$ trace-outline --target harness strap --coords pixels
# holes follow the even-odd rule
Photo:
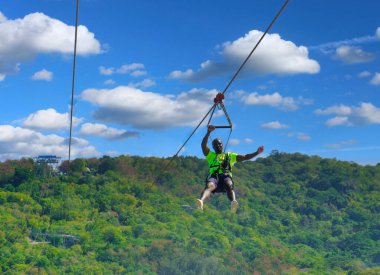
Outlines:
[[[214,164],[216,160],[219,161],[217,156],[221,154],[216,154],[216,155],[211,165],[209,165],[209,167],[210,169],[218,167],[217,168],[219,169],[215,169],[212,173],[210,173],[211,175],[215,174],[219,174],[219,170],[230,172],[232,172],[232,168],[230,164],[230,160],[227,164],[225,168],[222,166],[226,159],[230,157],[230,154],[225,152],[223,160],[217,164]]]

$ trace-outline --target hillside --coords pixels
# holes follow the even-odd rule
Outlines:
[[[39,167],[30,159],[0,163],[0,270],[5,274],[35,273],[44,274],[66,273],[89,274],[303,274],[380,274],[380,164],[373,166],[363,166],[353,163],[296,154],[278,153],[269,157],[237,164],[233,171],[237,196],[240,206],[236,214],[230,213],[228,199],[224,194],[214,195],[206,204],[203,212],[194,209],[194,203],[203,188],[207,169],[207,161],[193,157],[180,157],[156,180],[166,159],[129,156],[105,157],[98,159],[78,159],[72,162],[70,176],[62,175],[50,176],[47,167]],[[67,162],[60,167],[64,172],[67,168]]]

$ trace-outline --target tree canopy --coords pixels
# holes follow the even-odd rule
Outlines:
[[[55,273],[196,274],[380,274],[380,164],[373,166],[362,166],[354,163],[297,154],[275,153],[268,157],[236,164],[234,171],[235,188],[240,207],[235,215],[229,212],[229,199],[223,194],[215,194],[206,204],[203,212],[194,209],[194,203],[203,188],[208,169],[206,161],[195,157],[177,157],[169,168],[157,178],[163,166],[169,160],[163,158],[128,156],[76,159],[70,165],[70,174],[40,173],[41,168],[30,159],[0,162],[0,271],[12,273]],[[61,172],[67,172],[68,164],[62,163]]]

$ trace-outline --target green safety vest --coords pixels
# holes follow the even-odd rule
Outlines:
[[[229,152],[220,154],[216,154],[216,153],[210,150],[210,151],[206,157],[206,159],[208,162],[210,169],[210,175],[217,174],[222,174],[228,172],[232,177],[232,168],[236,162],[236,158],[237,154]],[[223,169],[222,164],[228,154],[229,158],[230,156],[230,160],[229,167],[230,165],[230,170],[226,171]]]

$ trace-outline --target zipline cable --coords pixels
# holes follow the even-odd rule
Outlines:
[[[78,24],[79,4],[79,0],[76,0],[76,19],[75,28],[74,51],[73,69],[72,78],[71,101],[70,125],[70,127],[69,148],[68,165],[68,173],[69,175],[70,167],[71,152],[72,136],[73,114],[75,83],[76,62],[77,48],[77,42]],[[46,245],[44,248],[43,248],[38,252],[36,257],[32,258],[33,259],[29,265],[26,270],[26,273],[30,273],[29,272],[35,265],[43,253],[45,253],[47,249]],[[13,267],[5,271],[1,274],[7,274],[11,272],[15,271],[16,267]],[[50,220],[47,230],[49,230],[51,226],[51,222]],[[7,264],[12,258],[11,257],[3,264]],[[51,208],[48,210],[50,211],[50,215],[48,216],[51,216]],[[30,190],[30,195],[32,198],[32,193]],[[7,238],[6,241],[7,243]]]
[[[241,65],[232,78],[223,91],[222,94],[226,94],[225,93],[228,89],[232,83],[233,83],[237,76],[248,61],[253,53],[266,35],[269,31],[273,25],[287,5],[289,1],[290,0],[286,0],[282,7],[276,15],[261,37],[256,44],[252,50]]]
[[[76,66],[77,45],[78,24],[79,6],[79,0],[76,0],[76,16],[75,29],[74,50],[73,62],[72,77],[71,101],[70,122],[70,128],[69,145],[68,166],[68,175],[70,172],[71,150],[72,140],[73,117],[74,105],[75,84]]]
[[[270,24],[265,31],[254,47],[244,61],[240,66],[227,85],[224,89],[222,93],[220,93],[224,95],[234,81],[238,75],[250,58],[258,46],[264,38],[271,28],[283,11],[287,5],[289,1],[290,0],[286,0],[285,2],[279,11],[273,19]],[[196,131],[200,126],[209,114],[212,112],[208,125],[210,123],[212,115],[214,114],[215,107],[219,104],[218,103],[214,103],[213,105],[207,113],[202,119],[179,149],[171,158],[168,163],[160,172],[156,178],[156,182],[161,175],[170,165],[172,163],[173,159],[177,157],[180,152],[195,133]],[[228,119],[230,123],[230,120],[227,114],[227,119]],[[230,130],[230,134],[231,136],[231,132]],[[225,107],[224,110],[225,112]],[[229,136],[228,139],[229,141]]]

